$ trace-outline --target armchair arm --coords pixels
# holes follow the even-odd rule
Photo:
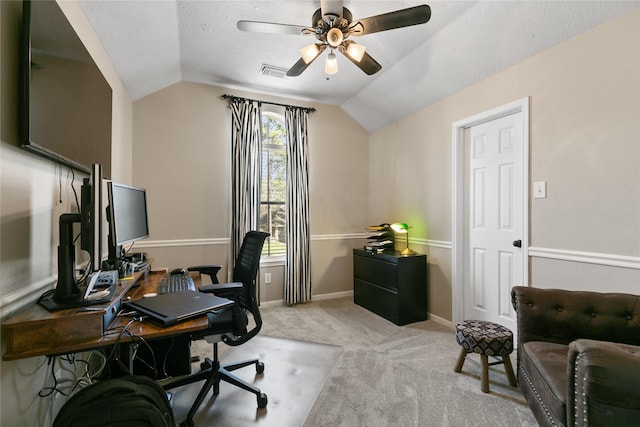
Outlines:
[[[567,395],[567,425],[584,426],[596,425],[635,426],[640,418],[640,346],[593,340],[579,339],[569,345],[567,373],[569,377]]]
[[[217,277],[217,272],[223,267],[220,265],[204,265],[200,266],[192,266],[187,268],[188,271],[196,271],[200,273],[200,274],[204,274],[210,276],[212,283],[215,284],[219,283]]]

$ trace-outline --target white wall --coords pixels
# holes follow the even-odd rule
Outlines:
[[[32,302],[55,282],[57,272],[56,253],[59,215],[72,209],[75,202],[70,188],[71,180],[67,169],[20,149],[18,131],[18,49],[22,18],[22,1],[1,1],[0,6],[0,45],[1,49],[0,82],[1,107],[0,120],[0,309],[2,319],[25,304]],[[58,394],[54,398],[40,398],[36,396],[50,376],[46,358],[38,357],[18,361],[0,362],[0,426],[48,425],[63,400]],[[112,148],[112,175],[114,179],[125,182],[131,181],[131,119],[132,103],[77,2],[62,2],[61,7],[80,36],[113,89]],[[76,172],[75,185],[81,184],[82,176]],[[1,352],[5,351],[4,339]]]

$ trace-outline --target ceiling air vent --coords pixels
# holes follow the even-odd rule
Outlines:
[[[260,70],[260,74],[278,78],[286,78],[286,74],[288,70],[289,69],[274,66],[272,65],[263,64]]]

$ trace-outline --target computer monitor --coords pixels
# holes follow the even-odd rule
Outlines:
[[[108,182],[108,197],[107,218],[109,225],[109,258],[115,268],[118,266],[121,259],[124,255],[123,246],[149,237],[149,233],[146,198],[146,189],[121,184],[113,182]]]
[[[89,179],[85,179],[81,188],[81,205],[80,212],[81,218],[80,222],[81,228],[81,249],[87,251],[89,255],[90,272],[96,272],[100,270],[102,262],[103,218],[103,189],[102,168],[100,164],[94,164],[92,167],[92,172]]]

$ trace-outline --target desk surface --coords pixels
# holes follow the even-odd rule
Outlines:
[[[51,312],[36,304],[4,321],[2,327],[6,340],[6,351],[3,356],[3,360],[13,360],[35,356],[67,354],[96,349],[112,345],[118,342],[127,342],[135,339],[126,334],[121,335],[117,332],[130,321],[131,317],[118,317],[103,335],[103,320],[110,311],[116,310],[115,303],[118,298],[139,299],[145,293],[157,291],[158,285],[164,274],[151,272],[146,279],[142,279],[142,273],[137,273],[133,279],[120,281],[114,299],[108,304],[68,309]],[[205,315],[179,323],[170,327],[162,327],[150,322],[135,322],[126,329],[131,335],[151,339],[179,335],[208,328],[208,320]],[[198,284],[198,277],[194,277],[196,284]]]

